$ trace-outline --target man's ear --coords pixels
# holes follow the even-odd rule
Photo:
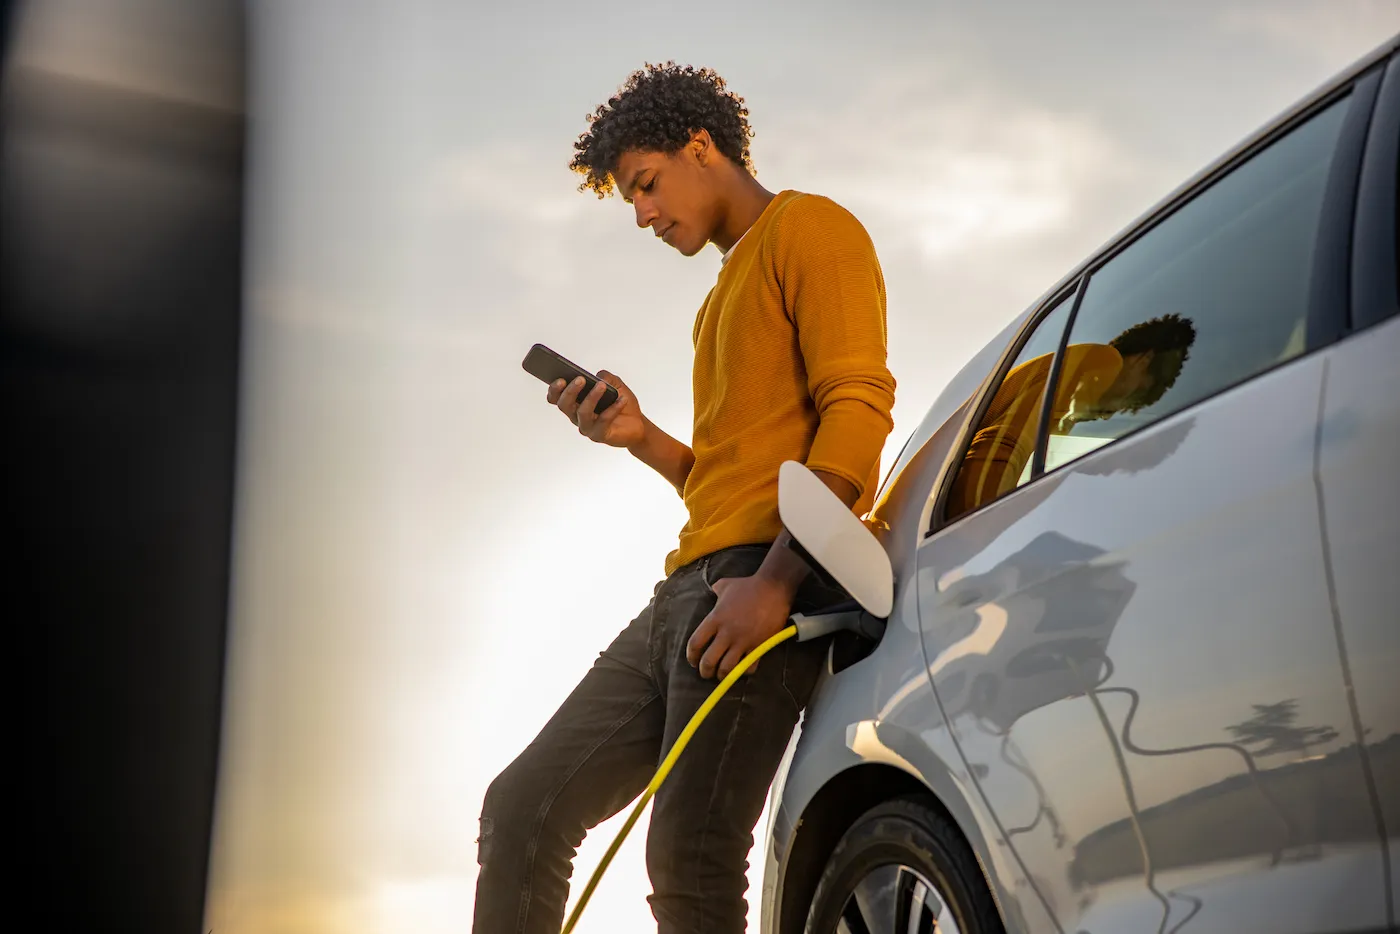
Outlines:
[[[713,153],[713,142],[708,131],[703,128],[692,133],[690,138],[689,149],[702,167],[707,165]]]

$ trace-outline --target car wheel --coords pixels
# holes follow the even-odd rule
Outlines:
[[[805,930],[810,934],[1004,934],[1003,926],[970,848],[947,820],[919,800],[896,798],[870,809],[844,834],[833,851],[815,891]]]

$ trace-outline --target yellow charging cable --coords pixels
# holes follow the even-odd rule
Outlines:
[[[617,835],[588,881],[562,930],[562,934],[571,934],[603,874],[645,807],[665,780],[677,760],[700,725],[728,690],[751,665],[774,647],[799,633],[796,625],[789,625],[753,650],[725,677],[692,717],[659,767]]]

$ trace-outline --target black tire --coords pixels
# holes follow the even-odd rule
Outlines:
[[[934,809],[915,799],[901,798],[882,803],[861,815],[842,837],[832,853],[817,886],[807,919],[806,934],[907,934],[1005,934],[1003,926],[973,853],[956,829]],[[908,918],[917,905],[917,922],[911,926]]]

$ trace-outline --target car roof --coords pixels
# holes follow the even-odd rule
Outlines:
[[[907,462],[948,419],[973,395],[995,365],[1002,352],[1032,313],[1078,278],[1092,265],[1173,208],[1207,180],[1254,148],[1291,120],[1400,49],[1400,33],[1397,33],[1323,83],[1243,139],[1236,145],[1186,180],[1107,240],[1015,317],[993,339],[968,361],[938,396],[908,440],[886,478],[896,476]]]

